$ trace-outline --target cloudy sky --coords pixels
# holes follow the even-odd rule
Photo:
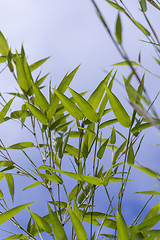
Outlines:
[[[111,65],[122,60],[97,16],[96,12],[90,0],[14,0],[0,0],[0,7],[1,11],[0,18],[0,29],[6,37],[13,52],[16,49],[20,50],[22,42],[23,44],[30,64],[42,58],[51,56],[42,69],[44,73],[50,72],[53,86],[57,86],[65,74],[73,69],[80,64],[82,64],[71,86],[77,91],[94,90],[97,85],[104,77],[107,72],[112,69]],[[123,43],[131,59],[136,61],[140,50],[142,54],[142,64],[159,74],[159,68],[152,58],[153,52],[151,46],[143,43],[139,40],[146,40],[142,34],[124,17],[122,17],[123,31]],[[144,141],[145,151],[141,152],[139,156],[143,162],[147,161],[148,165],[152,165],[153,160],[157,164],[157,158],[159,151],[158,147],[152,146],[153,143],[158,143],[159,139],[156,129],[147,132],[146,140]],[[98,2],[105,18],[109,24],[113,33],[115,32],[115,24],[117,12],[103,0]],[[5,71],[0,75],[1,87],[0,92],[13,91],[16,87],[15,82],[11,75]],[[159,85],[159,79],[147,73],[146,80],[146,87],[152,99],[158,91]],[[6,133],[3,127],[1,127],[1,134],[8,144],[12,144],[15,140],[21,137],[23,133],[15,134],[13,127],[10,127],[10,134]],[[138,1],[131,1],[128,6],[135,17],[139,22],[144,22],[139,9]],[[158,31],[159,12],[150,7],[148,13],[151,18],[156,30]],[[117,82],[113,90],[125,101],[124,90]],[[122,83],[121,73],[125,74],[129,73],[128,68],[119,67],[117,78]],[[147,178],[142,179],[142,186]]]

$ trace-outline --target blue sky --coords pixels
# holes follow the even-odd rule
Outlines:
[[[0,0],[0,7],[1,11],[0,20],[0,29],[8,40],[12,50],[16,49],[20,50],[22,42],[27,53],[29,63],[31,63],[45,57],[52,56],[43,67],[43,73],[49,72],[52,78],[53,86],[57,86],[67,71],[70,71],[80,64],[82,64],[71,86],[78,91],[82,91],[87,90],[92,91],[105,76],[105,71],[111,70],[111,65],[122,60],[98,18],[90,0],[45,0],[47,1],[39,0]],[[152,69],[158,74],[159,72],[159,67],[152,58],[153,51],[149,44],[145,44],[139,41],[145,37],[124,17],[122,17],[124,46],[129,54],[131,60],[137,60],[140,49],[142,53],[142,62],[147,68]],[[159,148],[151,145],[158,142],[160,140],[156,129],[151,131],[147,130],[144,142],[144,151],[140,152],[139,157],[142,162],[155,167],[158,161]],[[114,34],[117,12],[103,0],[98,1],[105,18],[108,21]],[[20,141],[23,134],[19,128],[19,132],[12,126],[9,127],[9,133],[4,132],[4,126],[0,127],[1,133],[7,145],[12,144],[16,139]],[[12,91],[15,89],[15,82],[11,75],[5,71],[0,75],[1,87],[1,92]],[[158,92],[159,85],[159,79],[147,73],[146,78],[146,87],[151,98]],[[128,5],[137,20],[144,22],[138,9],[138,1],[133,1]],[[157,12],[151,6],[147,15],[150,16],[155,27],[158,31],[158,23],[160,19]],[[114,88],[114,92],[119,95],[126,106],[124,90],[117,82]],[[117,79],[122,82],[121,74],[125,74],[129,73],[128,68],[122,67],[118,69]],[[140,183],[136,179],[133,188],[139,186],[145,187],[147,177],[145,175]],[[152,186],[152,179],[147,183]]]

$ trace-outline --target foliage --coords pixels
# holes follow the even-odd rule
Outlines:
[[[109,27],[96,3],[92,0],[94,6],[101,21],[122,57],[123,61],[115,65],[128,65],[132,71],[129,77],[123,77],[125,89],[128,95],[129,106],[127,110],[121,100],[117,97],[112,89],[116,76],[116,72],[113,68],[100,83],[87,100],[84,93],[79,93],[71,88],[70,84],[79,68],[79,65],[70,73],[66,74],[57,88],[52,88],[49,84],[49,98],[44,93],[44,82],[48,75],[40,77],[39,72],[36,78],[33,72],[46,62],[48,57],[29,65],[23,45],[20,52],[12,53],[4,36],[0,31],[0,63],[6,65],[18,84],[19,91],[9,94],[13,97],[8,101],[1,95],[1,102],[0,123],[3,124],[12,121],[18,121],[23,131],[27,130],[34,140],[29,142],[24,140],[18,143],[14,143],[7,147],[1,138],[0,153],[1,158],[0,165],[0,180],[6,179],[9,191],[13,204],[13,208],[8,207],[6,194],[0,191],[1,207],[0,224],[10,221],[19,229],[19,233],[14,232],[4,239],[43,239],[43,236],[53,239],[76,239],[80,240],[91,239],[117,239],[121,240],[160,239],[160,229],[155,228],[160,221],[159,202],[153,207],[139,223],[140,217],[150,199],[154,196],[159,196],[160,192],[152,190],[141,191],[135,194],[145,194],[151,196],[131,225],[128,225],[123,216],[123,211],[122,207],[127,185],[130,180],[130,172],[135,168],[159,181],[160,177],[159,173],[137,162],[137,155],[143,139],[143,131],[147,128],[155,126],[159,129],[159,119],[155,111],[152,111],[152,105],[145,90],[145,74],[139,75],[135,66],[144,68],[139,61],[130,61],[122,44],[123,40],[121,17],[123,13],[144,35],[157,51],[156,62],[160,62],[159,40],[146,14],[147,10],[147,3],[151,3],[155,9],[159,9],[159,5],[152,1],[139,0],[141,11],[150,27],[150,31],[140,23],[134,19],[125,4],[121,1],[105,1],[118,12],[115,29],[115,37],[111,32]],[[33,211],[32,207],[37,203],[32,203],[32,195],[30,196],[31,202],[14,207],[15,190],[16,186],[15,181],[17,177],[25,179],[26,186],[23,190],[32,192],[37,186],[45,192],[48,201],[44,204],[47,209],[46,215],[42,216]],[[99,188],[106,194],[107,209],[99,213],[95,205]],[[11,154],[14,151],[24,154],[30,165],[28,169],[14,161]],[[14,216],[24,209],[28,209],[25,220],[26,228]],[[12,110],[11,106],[17,99],[21,101],[21,105],[17,110]],[[112,193],[109,187],[116,183],[119,191]],[[39,154],[39,159],[35,163],[32,149]],[[131,81],[133,77],[137,80],[137,88],[133,86]],[[108,151],[112,152],[107,157],[108,165],[104,160]],[[31,179],[32,183],[28,185],[26,179]],[[66,231],[66,225],[70,227],[70,231]],[[67,186],[70,178],[71,186]],[[57,188],[57,194],[54,193]]]

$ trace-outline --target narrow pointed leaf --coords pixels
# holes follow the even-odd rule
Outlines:
[[[141,171],[142,171],[148,175],[154,178],[159,179],[160,177],[160,175],[158,173],[147,167],[134,165],[134,167],[140,170]]]
[[[13,98],[7,103],[6,104],[3,108],[0,113],[0,122],[1,124],[4,120],[4,118],[8,111],[15,97]]]
[[[111,144],[115,144],[116,142],[116,134],[114,126],[113,127],[111,134],[110,142]]]
[[[50,217],[52,222],[52,226],[56,240],[67,240],[67,237],[63,227],[59,220],[57,215],[55,211],[54,213],[49,205],[48,203],[49,215]]]
[[[19,55],[17,51],[16,56],[16,62],[17,78],[19,86],[23,91],[27,92],[30,87],[30,85],[27,79],[26,73],[24,67],[22,60]]]
[[[68,98],[64,95],[60,93],[55,89],[54,90],[55,92],[58,97],[66,109],[73,117],[78,119],[79,120],[83,119],[83,114],[80,110],[76,105],[74,102],[73,102]]]
[[[151,123],[145,123],[138,125],[132,128],[132,133],[134,134],[138,132],[153,126]]]
[[[26,105],[32,113],[42,124],[47,125],[48,123],[48,119],[38,108],[33,105],[29,103],[27,103],[25,102]]]
[[[107,85],[111,75],[112,71],[113,70],[111,70],[104,79],[102,82],[101,80],[101,82],[95,90],[91,95],[88,100],[88,103],[96,110],[99,104],[102,99],[103,95],[105,91],[104,84]]]
[[[6,62],[7,61],[7,57],[3,56],[0,56],[0,63]]]
[[[0,191],[0,198],[3,198],[4,195],[1,189]]]
[[[160,202],[159,202],[151,208],[145,217],[144,220],[146,220],[156,215],[158,215],[160,208]]]
[[[130,117],[129,116],[124,108],[117,97],[105,86],[106,87],[106,91],[108,95],[110,103],[114,113],[118,120],[121,125],[125,127],[129,127],[131,123]]]
[[[122,44],[122,27],[120,15],[119,13],[117,18],[116,25],[116,30],[115,35],[118,43],[121,44]]]
[[[92,122],[98,122],[99,118],[98,114],[96,112],[90,104],[79,94],[72,89],[70,87],[69,89],[73,97],[80,108],[82,112],[85,116],[87,118]]]
[[[120,11],[125,12],[125,9],[123,8],[119,5],[118,4],[108,0],[106,0],[111,6]]]
[[[108,143],[109,139],[107,139],[100,147],[97,153],[97,157],[100,159],[103,157],[106,147]]]
[[[51,233],[52,231],[52,229],[50,225],[41,217],[35,213],[28,209],[27,209],[30,213],[37,225],[41,228],[48,233]]]
[[[54,173],[52,172],[50,176],[50,174],[46,174],[36,173],[43,178],[47,179],[49,181],[54,182],[59,184],[63,184],[63,180],[58,176]],[[50,167],[46,166],[46,170],[47,169]],[[39,169],[41,169],[40,167]]]
[[[122,61],[124,62],[115,63],[117,64],[112,64],[112,66],[125,66],[130,64],[126,61]],[[130,61],[131,64],[134,65],[140,65],[138,63],[134,61]]]
[[[159,214],[157,215],[156,215],[145,220],[138,225],[138,227],[139,231],[148,230],[149,230],[157,224],[160,220],[160,214]]]
[[[33,71],[39,67],[51,57],[47,57],[47,58],[42,59],[36,62],[31,65],[30,66],[30,70]]]
[[[8,56],[9,48],[7,41],[1,31],[0,32],[0,53],[4,56]]]
[[[123,152],[124,149],[126,145],[127,140],[126,142],[126,139],[116,151],[113,158],[113,164],[115,164],[121,152]]]
[[[72,210],[70,206],[68,206],[69,213],[72,224],[76,234],[78,240],[83,240],[81,239],[85,240],[88,240],[88,238],[85,230],[82,224],[79,219]]]
[[[147,11],[147,7],[146,0],[140,0],[141,10],[142,12],[146,12]]]
[[[117,221],[116,219],[117,223],[118,238],[120,240],[129,240],[129,237],[128,228],[123,218],[119,212],[117,212]]]
[[[99,113],[100,119],[101,119],[105,112],[105,108],[108,101],[108,96],[106,92],[101,102],[99,109]],[[117,72],[116,70],[109,84],[108,83],[108,87],[110,90],[111,91],[113,84],[113,82],[115,78]]]
[[[58,92],[63,93],[64,93],[74,77],[79,67],[79,66],[75,68],[71,73],[66,75],[59,85],[57,89]],[[56,94],[55,94],[52,96],[50,108],[49,109],[47,115],[49,119],[50,120],[51,120],[57,109],[59,100]]]
[[[24,68],[26,75],[29,87],[30,89],[32,87],[33,81],[33,80],[30,68],[26,59],[26,56],[24,56],[23,65],[24,63]]]
[[[31,142],[22,142],[15,144],[8,147],[6,148],[9,149],[22,149],[31,147],[35,147],[35,145]]]
[[[160,195],[160,192],[152,190],[148,191],[145,191],[135,192],[137,195],[137,193],[141,194],[152,195]]]
[[[37,181],[33,183],[23,189],[23,191],[28,189],[33,188],[43,183],[42,181]]]
[[[136,20],[132,19],[135,24],[146,36],[150,36],[150,32],[138,22]]]
[[[127,162],[129,165],[134,165],[135,159],[135,157],[132,144],[131,142],[128,153]]]
[[[13,239],[26,240],[27,238],[27,236],[23,234],[15,234],[9,237],[1,239],[4,240],[9,240]]]
[[[21,211],[31,205],[33,202],[31,203],[20,205],[7,211],[4,213],[0,214],[0,225],[7,221],[8,220],[13,217]]]
[[[70,192],[68,197],[69,201],[72,201],[79,193],[83,185],[82,182],[80,185],[79,183],[70,191],[72,192]]]
[[[39,169],[41,170],[46,169],[46,167],[56,172],[58,172],[66,175],[70,177],[78,180],[83,182],[87,182],[95,185],[101,186],[103,185],[103,181],[99,178],[91,176],[81,175],[83,174],[78,174],[67,171],[54,169],[55,168],[44,166],[40,166]]]
[[[78,158],[79,154],[79,150],[75,147],[69,144],[67,144],[65,149],[67,152],[66,151],[66,155],[68,151],[69,154],[71,155],[77,158]],[[82,153],[80,153],[80,157],[82,157]]]
[[[112,171],[113,166],[111,166],[111,167],[107,173],[104,177],[103,182],[104,186],[107,186],[109,182],[109,181]]]
[[[33,87],[33,91],[35,94],[35,98],[38,103],[39,107],[45,112],[46,110],[46,113],[49,108],[49,105],[45,97],[39,89],[39,87],[38,89],[35,85],[31,86]]]
[[[105,127],[113,124],[118,122],[118,119],[116,118],[112,119],[111,119],[100,124],[100,129],[104,128]]]
[[[13,177],[11,173],[6,173],[6,175],[5,175],[8,186],[12,200],[13,203],[14,201],[14,181]]]
[[[38,87],[41,85],[49,74],[48,72],[46,75],[45,75],[41,78],[35,82],[35,86]]]

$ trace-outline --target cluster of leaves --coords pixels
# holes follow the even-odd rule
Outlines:
[[[121,102],[113,92],[112,87],[116,77],[116,71],[111,70],[89,97],[87,101],[85,97],[86,92],[79,93],[69,87],[79,67],[75,68],[71,73],[66,74],[56,89],[49,86],[49,100],[43,93],[43,84],[48,74],[42,77],[38,74],[35,79],[32,73],[44,63],[48,58],[43,59],[29,66],[23,46],[20,53],[12,53],[2,32],[0,32],[0,63],[7,65],[19,87],[19,92],[10,93],[13,97],[7,103],[1,94],[2,108],[0,114],[0,123],[16,120],[34,137],[34,142],[23,141],[6,147],[1,138],[0,153],[1,158],[0,165],[0,180],[6,179],[11,197],[14,203],[14,176],[21,176],[32,179],[33,183],[23,189],[32,191],[38,186],[44,189],[48,194],[47,204],[48,210],[45,216],[41,216],[31,210],[33,202],[23,204],[10,209],[7,204],[5,194],[0,190],[1,205],[2,209],[0,219],[1,224],[9,220],[20,230],[19,234],[13,233],[5,239],[37,239],[45,234],[52,239],[74,239],[83,240],[88,239],[97,240],[97,238],[126,240],[152,239],[160,239],[160,230],[153,227],[160,221],[159,203],[152,207],[143,220],[139,224],[139,218],[145,207],[144,205],[141,211],[129,227],[123,217],[122,206],[124,195],[132,167],[136,168],[156,179],[160,179],[159,173],[139,164],[135,161],[144,136],[140,137],[143,130],[154,125],[159,127],[159,120],[156,114],[152,117],[145,111],[144,104],[150,109],[152,103],[146,98],[144,85],[145,75],[139,78],[133,66],[142,64],[130,61],[122,51],[122,29],[120,13],[118,13],[114,43],[123,55],[125,61],[117,65],[129,65],[132,71],[129,77],[123,77],[130,104],[130,115],[126,110]],[[11,148],[22,152],[31,165],[31,169],[27,170],[22,166],[13,161],[10,152]],[[104,190],[108,204],[106,212],[98,212],[95,205],[97,192],[100,188]],[[105,1],[124,14],[149,38],[149,31],[131,17],[127,10],[116,2]],[[28,210],[30,215],[25,228],[16,220],[15,215],[24,209]],[[40,153],[40,159],[37,165],[26,149],[33,148]],[[114,183],[118,184],[120,190],[114,194],[114,202],[108,187]],[[11,110],[11,105],[18,97],[22,103],[21,108],[17,110]],[[144,191],[139,193],[153,196],[160,195],[159,191]],[[138,82],[137,90],[130,82],[133,76],[137,76]],[[69,177],[72,181],[73,187],[69,192],[65,176]],[[109,166],[103,163],[107,149],[113,153],[107,157]],[[107,25],[94,1],[93,2],[106,29]],[[144,14],[146,10],[146,2],[141,0],[141,7]],[[72,171],[65,167],[66,159],[72,166]],[[65,225],[70,225],[70,233],[65,230]],[[102,137],[103,133],[107,127],[109,133]],[[53,193],[57,185],[57,198]],[[67,95],[66,90],[71,93]]]

